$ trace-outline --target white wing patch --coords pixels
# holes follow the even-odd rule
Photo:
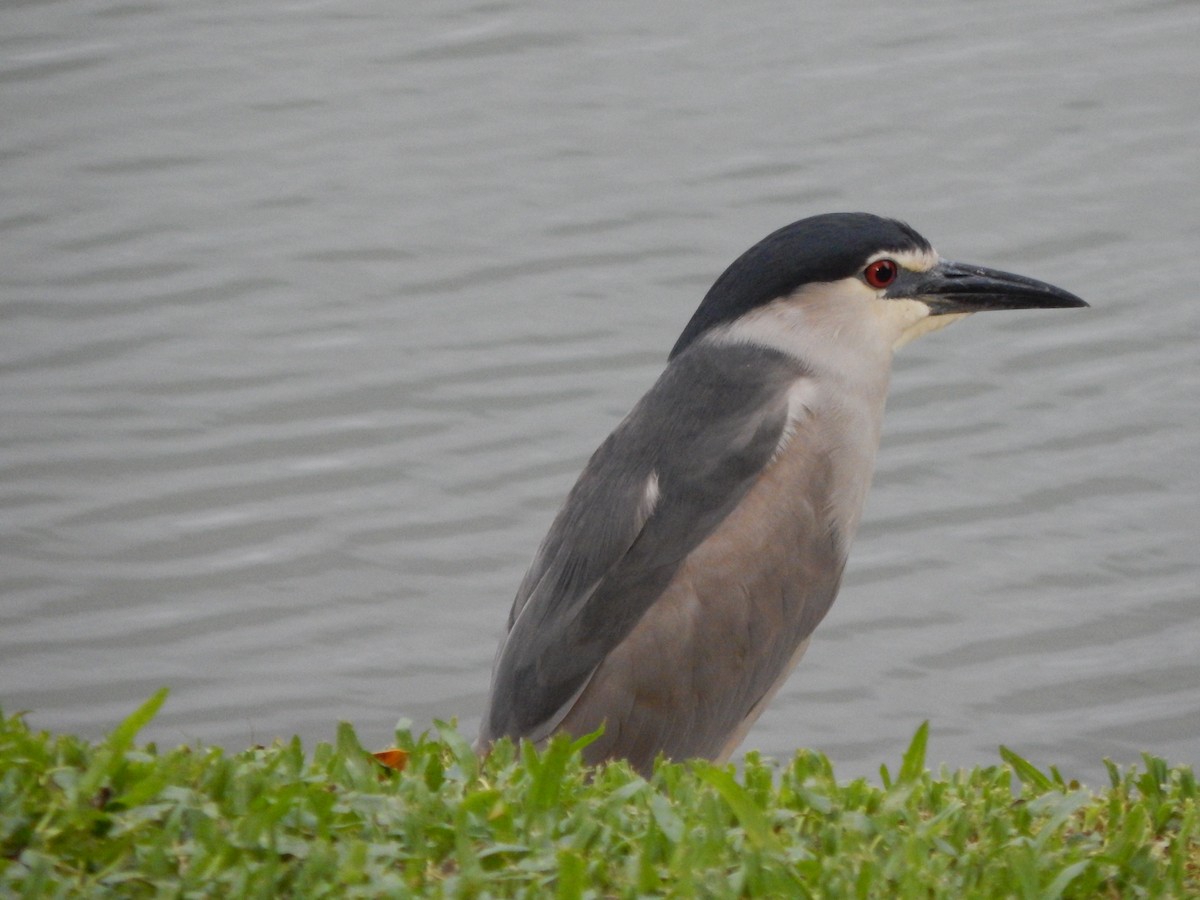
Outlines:
[[[817,402],[817,388],[814,379],[806,377],[794,382],[787,392],[787,418],[781,435],[768,464],[774,461],[782,455],[799,429],[800,423],[812,416]]]
[[[652,471],[644,486],[642,497],[638,505],[635,515],[635,529],[639,532],[654,512],[660,498],[659,479],[656,471]]]

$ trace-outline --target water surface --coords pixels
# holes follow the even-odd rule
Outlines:
[[[799,669],[745,743],[782,758],[802,744],[826,751],[847,778],[895,761],[919,722],[931,720],[931,763],[995,763],[1000,742],[1069,774],[1101,781],[1103,756],[1134,763],[1143,749],[1194,765],[1200,758],[1198,309],[1191,275],[1200,238],[1200,96],[1193,86],[1200,21],[1192,4],[936,2],[922,6],[756,3],[682,11],[630,3],[571,8],[507,3],[144,3],[27,1],[0,8],[0,701],[38,726],[99,736],[162,684],[173,694],[146,738],[242,745],[283,735],[327,740],[341,718],[379,745],[402,716],[420,727],[455,716],[474,733],[502,623],[525,566],[586,457],[656,377],[677,334],[715,276],[750,244],[785,222],[822,211],[860,208],[908,219],[946,254],[1055,281],[1093,302],[1092,310],[981,316],[906,348],[897,363],[876,480],[842,593]]]

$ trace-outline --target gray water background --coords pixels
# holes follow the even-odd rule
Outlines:
[[[369,745],[384,745],[402,716],[419,728],[453,717],[474,734],[500,629],[525,566],[586,457],[656,377],[676,336],[714,277],[745,248],[779,225],[821,211],[861,209],[906,218],[947,256],[1040,276],[1088,298],[1093,309],[982,315],[907,347],[898,357],[875,483],[842,592],[806,658],[744,745],[783,758],[802,745],[826,751],[845,778],[894,764],[920,721],[931,720],[930,763],[994,764],[1001,742],[1067,774],[1103,782],[1102,757],[1131,764],[1144,749],[1179,763],[1200,763],[1200,441],[1197,289],[1200,261],[1200,6],[1193,2],[887,3],[591,4],[6,0],[0,11],[0,702],[41,727],[98,737],[163,684],[172,696],[143,738],[241,747],[285,735],[328,740],[344,718]]]

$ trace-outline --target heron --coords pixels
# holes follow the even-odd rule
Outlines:
[[[590,458],[555,517],[516,593],[496,658],[477,745],[482,753],[500,737],[543,742],[556,732],[599,736],[582,750],[587,763],[621,758],[648,777],[657,758],[727,760],[800,660],[836,596],[872,477],[894,352],[909,341],[979,311],[1086,307],[1078,296],[1033,278],[942,259],[925,238],[901,221],[865,213],[833,213],[804,218],[775,231],[746,251],[717,278],[675,343],[660,377]]]

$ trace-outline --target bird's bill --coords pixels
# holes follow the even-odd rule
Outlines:
[[[916,283],[907,286],[906,294],[927,304],[931,315],[959,314],[990,310],[1073,308],[1089,306],[1084,300],[1055,286],[1027,277],[969,264],[941,261],[917,278]]]

